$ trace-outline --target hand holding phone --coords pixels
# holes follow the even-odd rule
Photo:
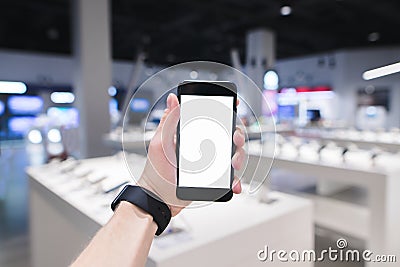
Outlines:
[[[186,201],[176,198],[176,192],[177,178],[176,145],[175,136],[177,127],[180,117],[180,106],[176,95],[170,94],[167,99],[167,107],[155,134],[150,143],[145,167],[138,184],[155,193],[169,205],[173,216],[179,213],[185,207],[190,204],[190,201]],[[244,151],[242,147],[244,144],[244,136],[239,129],[236,129],[233,138],[236,149],[236,152],[232,159],[232,164],[235,169],[239,169],[243,162],[244,158]],[[235,178],[232,187],[233,193],[241,193],[241,183]]]

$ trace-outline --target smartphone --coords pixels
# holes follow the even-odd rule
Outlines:
[[[236,127],[236,114],[237,90],[235,84],[227,81],[185,81],[178,85],[178,98],[180,105],[180,119],[177,129],[176,147],[177,163],[177,183],[176,194],[179,199],[197,201],[229,201],[232,197],[232,185],[234,174],[231,162],[235,149],[233,141],[233,134]]]

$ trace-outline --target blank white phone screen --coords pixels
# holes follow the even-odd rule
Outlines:
[[[211,96],[189,95],[181,95],[180,118],[180,125],[179,168],[179,182],[178,186],[183,187],[223,188],[230,189],[231,169],[232,135],[233,111],[233,105],[234,97],[230,96]]]

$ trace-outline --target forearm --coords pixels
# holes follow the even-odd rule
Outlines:
[[[157,226],[151,215],[137,207],[127,202],[122,201],[111,219],[96,235],[87,247],[72,265],[73,267],[84,266],[144,266],[153,239],[157,228]]]

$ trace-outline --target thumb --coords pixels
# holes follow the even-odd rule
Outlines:
[[[171,93],[167,99],[167,109],[166,109],[158,127],[157,130],[161,136],[162,142],[164,146],[169,146],[174,144],[174,139],[176,131],[180,116],[179,102],[176,95]]]

